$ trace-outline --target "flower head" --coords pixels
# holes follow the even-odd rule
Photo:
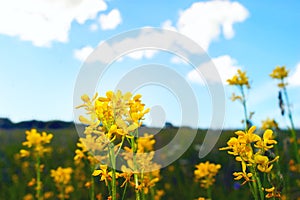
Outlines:
[[[270,129],[277,130],[279,129],[278,123],[273,119],[267,118],[267,119],[262,121],[262,124],[261,129],[264,130]]]
[[[281,80],[287,77],[288,77],[288,75],[289,71],[285,69],[287,68],[284,66],[276,66],[276,67],[272,72],[270,75],[271,78],[275,79],[279,79]]]
[[[34,155],[42,156],[46,153],[47,153],[51,151],[51,148],[49,147],[45,147],[45,143],[46,144],[50,143],[53,137],[54,136],[50,133],[48,134],[45,132],[40,133],[35,129],[30,129],[32,130],[28,130],[25,132],[26,136],[26,141],[22,143],[22,145],[30,149],[31,149],[31,151],[29,150],[21,149],[20,152],[20,156],[23,157],[28,157],[32,151],[33,156]]]
[[[273,144],[277,144],[277,141],[273,139],[273,131],[270,129],[268,129],[264,132],[262,140],[257,141],[255,145],[255,147],[259,148],[264,151],[263,152],[272,148],[273,148]]]
[[[261,188],[268,193],[266,195],[265,197],[268,198],[275,198],[273,197],[277,198],[281,198],[281,196],[280,192],[278,192],[274,186],[270,188]]]
[[[71,178],[71,175],[73,171],[72,168],[69,167],[67,168],[58,167],[56,170],[51,170],[51,177],[53,177],[54,181],[57,183],[61,183],[65,185],[66,185],[70,182]]]
[[[228,84],[231,85],[237,85],[242,86],[244,85],[248,87],[249,89],[250,87],[249,81],[247,75],[245,71],[244,72],[239,69],[237,72],[237,74],[232,77],[233,78],[227,80]]]
[[[209,163],[211,162],[207,161],[204,163],[200,163],[194,167],[196,167],[196,170],[194,170],[195,179],[201,183],[201,187],[206,188],[206,189],[213,185],[214,181],[215,183],[215,178],[214,178],[222,166],[219,164]]]

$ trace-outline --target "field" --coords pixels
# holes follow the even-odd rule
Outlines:
[[[206,132],[205,130],[199,130],[193,143],[189,148],[178,160],[168,167],[161,169],[161,180],[155,184],[155,189],[162,190],[164,194],[161,199],[196,199],[201,196],[205,196],[206,192],[198,183],[194,181],[194,175],[195,165],[201,162],[209,161],[213,163],[221,164],[222,167],[217,175],[212,191],[212,199],[252,199],[250,192],[246,185],[240,186],[241,181],[233,181],[232,172],[240,170],[240,164],[235,161],[233,157],[229,155],[224,151],[219,151],[219,147],[224,147],[229,138],[234,136],[234,130],[229,130],[223,131],[221,136],[214,148],[204,159],[198,159],[198,147],[202,142]],[[28,186],[28,182],[35,176],[34,167],[34,163],[27,158],[20,158],[16,156],[19,152],[25,139],[25,133],[26,129],[0,129],[0,142],[1,140],[0,153],[1,157],[0,164],[0,192],[0,199],[23,199],[26,195],[35,193],[33,187]],[[52,150],[51,154],[44,157],[41,162],[45,164],[42,174],[43,194],[47,193],[50,199],[56,199],[57,189],[49,174],[51,169],[55,169],[59,166],[72,168],[73,172],[71,184],[74,188],[74,191],[70,193],[69,199],[89,199],[89,191],[83,184],[91,175],[90,169],[86,166],[81,169],[75,169],[79,167],[74,164],[74,160],[76,145],[78,141],[78,135],[74,127],[69,128],[40,130],[48,133],[52,133],[54,137],[51,142]],[[290,183],[294,184],[297,177],[290,175],[289,168],[288,135],[288,131],[278,131],[278,137],[277,137],[281,168],[284,181],[283,193],[289,195],[291,199],[297,199],[300,195],[299,187],[286,187]],[[161,130],[155,136],[156,142],[155,149],[159,148],[161,144],[168,143],[177,132],[178,128],[167,128]],[[95,181],[95,194],[101,193],[104,200],[108,195],[104,182],[100,182],[98,177],[94,177]],[[134,199],[134,192],[128,191],[126,199]],[[159,129],[143,128],[145,132],[154,133]],[[185,128],[184,134],[189,134],[191,129]],[[300,131],[297,131],[298,136]]]

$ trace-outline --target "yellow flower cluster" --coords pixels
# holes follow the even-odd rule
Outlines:
[[[32,151],[27,150],[23,149],[20,150],[20,156],[23,157],[29,157],[31,153],[35,155],[33,156],[37,156],[41,157],[46,153],[51,152],[51,148],[50,147],[46,147],[43,145],[50,143],[53,136],[51,133],[47,134],[46,132],[39,133],[36,129],[31,129],[30,131],[28,130],[25,132],[26,136],[26,141],[22,143],[22,145],[27,147],[30,149],[32,149]]]
[[[82,123],[90,126],[86,127],[85,134],[92,134],[92,133],[100,135],[105,134],[107,139],[111,142],[120,137],[124,137],[133,138],[135,135],[132,134],[137,128],[141,126],[144,115],[149,112],[149,108],[145,110],[145,105],[140,102],[141,95],[137,95],[133,96],[130,92],[124,94],[120,91],[115,92],[109,91],[106,93],[106,97],[98,97],[97,93],[92,100],[86,95],[82,96],[82,100],[84,101],[84,104],[77,107],[78,108],[83,107],[87,110],[87,114],[91,117],[88,119],[82,116],[79,118]]]
[[[261,129],[264,130],[270,129],[274,130],[278,130],[279,128],[278,123],[273,119],[267,118],[267,119],[262,121]]]
[[[281,195],[279,191],[277,191],[275,187],[270,187],[272,188],[263,188],[263,190],[267,192],[266,196],[264,197],[269,198],[280,198],[281,200]]]
[[[245,71],[244,72],[239,69],[237,72],[237,74],[232,77],[233,78],[227,80],[228,84],[231,85],[235,85],[242,86],[244,85],[248,87],[249,89],[250,87],[250,86],[248,78]]]
[[[73,171],[72,168],[69,167],[65,168],[59,167],[55,170],[51,170],[51,176],[56,184],[57,189],[58,187],[59,193],[58,198],[61,199],[66,199],[70,198],[69,194],[74,191],[74,190],[73,186],[70,185],[71,179],[71,175]]]
[[[88,118],[80,116],[79,120],[88,126],[84,130],[85,137],[80,139],[79,143],[77,144],[78,148],[75,152],[74,160],[78,162],[86,157],[95,168],[92,176],[100,176],[100,181],[104,181],[107,187],[112,187],[112,199],[115,199],[113,188],[116,185],[115,180],[124,180],[120,186],[123,187],[128,184],[134,187],[136,191],[148,194],[150,189],[154,187],[156,183],[160,180],[159,170],[160,166],[152,162],[154,155],[153,147],[155,143],[154,135],[146,134],[140,138],[138,134],[138,129],[141,125],[145,114],[149,111],[142,102],[139,94],[134,96],[129,92],[124,94],[120,91],[115,92],[108,91],[104,97],[98,97],[97,93],[91,100],[86,94],[81,97],[84,103],[77,108],[83,107],[87,112]],[[116,172],[114,168],[117,156],[122,156],[126,163],[121,166],[121,172]],[[122,147],[126,151],[119,153]],[[112,165],[102,164],[98,163],[109,163]],[[157,197],[161,196],[162,194],[157,195]]]
[[[134,158],[132,153],[132,149],[125,147],[126,152],[123,153],[124,158],[127,162],[127,166],[122,164],[121,170],[124,172],[120,174],[120,177],[123,177],[125,180],[122,186],[127,182],[135,188],[141,191],[145,194],[148,194],[150,189],[155,186],[155,185],[160,179],[160,165],[152,161],[154,156],[153,145],[154,147],[155,141],[154,136],[149,134],[145,133],[143,137],[139,137],[137,140],[137,147],[138,145],[137,153]],[[134,175],[138,176],[138,182],[132,179]]]
[[[207,189],[212,186],[215,181],[215,177],[221,167],[221,165],[219,164],[209,163],[211,162],[207,161],[204,163],[200,163],[194,167],[196,167],[196,170],[194,170],[195,179],[200,182],[200,186],[206,189]]]
[[[280,88],[284,88],[287,84],[288,83],[284,82],[284,79],[288,77],[288,75],[289,71],[287,70],[285,66],[277,66],[272,72],[270,75],[271,78],[275,79],[279,79],[281,81],[278,83],[278,87]]]
[[[289,76],[288,75],[289,71],[285,69],[287,68],[284,66],[277,66],[272,72],[270,75],[270,77],[272,77],[274,79],[280,79],[280,80],[285,78]]]
[[[238,136],[236,137],[232,137],[227,143],[228,147],[220,148],[220,150],[228,150],[228,153],[235,156],[236,161],[241,162],[242,168],[242,172],[234,172],[235,180],[239,180],[243,178],[244,180],[243,185],[247,182],[251,181],[251,177],[253,176],[253,170],[249,170],[247,171],[247,167],[258,170],[264,173],[269,173],[273,167],[273,163],[279,159],[279,156],[277,156],[271,160],[266,156],[265,157],[265,152],[273,148],[273,145],[278,143],[273,138],[273,131],[269,129],[265,131],[262,138],[258,135],[254,133],[256,127],[252,126],[247,132],[242,131],[238,131],[234,133]]]

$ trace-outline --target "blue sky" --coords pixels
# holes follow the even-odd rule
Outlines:
[[[171,2],[154,0],[150,1],[93,0],[77,1],[68,0],[54,1],[41,0],[38,5],[34,0],[14,0],[0,2],[0,89],[2,96],[0,103],[0,117],[7,117],[16,122],[33,119],[42,120],[73,120],[73,93],[76,80],[85,59],[97,47],[99,43],[125,31],[145,27],[158,27],[173,30],[187,36],[203,47],[214,62],[222,78],[226,95],[226,116],[224,124],[225,128],[237,128],[242,126],[240,122],[243,116],[241,104],[229,100],[232,92],[238,92],[235,88],[229,87],[223,82],[228,78],[239,68],[246,70],[250,78],[252,87],[248,94],[248,109],[255,112],[253,122],[259,126],[262,120],[268,117],[275,118],[283,128],[287,126],[287,120],[281,116],[278,107],[276,81],[271,80],[268,75],[276,65],[286,65],[290,71],[290,75],[288,91],[290,96],[295,122],[299,128],[300,114],[299,92],[300,82],[300,2],[295,0],[286,1],[280,0],[248,1],[175,1]],[[139,51],[123,57],[123,59],[111,65],[110,72],[99,82],[98,89],[99,93],[103,94],[122,78],[122,73],[128,72],[132,67],[150,63],[157,63],[166,65],[180,73],[192,87],[197,97],[199,109],[199,127],[209,127],[212,114],[210,97],[206,87],[193,73],[193,68],[172,55],[161,51],[155,52]],[[157,111],[157,104],[164,110],[162,120],[169,121],[177,125],[181,125],[181,112],[176,95],[172,94],[164,88],[153,85],[148,88],[141,88],[138,92],[142,93],[143,99],[148,106]],[[149,115],[146,123],[151,124],[151,119]]]

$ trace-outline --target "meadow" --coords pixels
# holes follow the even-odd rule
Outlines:
[[[165,191],[161,199],[197,199],[200,195],[205,196],[205,190],[199,187],[199,183],[194,181],[194,175],[195,165],[200,162],[207,161],[221,164],[220,172],[216,177],[216,181],[213,187],[213,199],[252,199],[250,192],[245,185],[241,187],[240,182],[233,180],[232,173],[239,170],[240,166],[236,163],[232,157],[228,157],[226,152],[220,152],[218,148],[225,146],[228,139],[234,135],[234,130],[227,130],[223,131],[219,140],[212,152],[202,159],[198,158],[198,147],[202,142],[207,130],[199,130],[193,143],[181,158],[168,167],[161,169],[161,180],[156,184],[156,188]],[[0,142],[1,140],[0,153],[1,157],[0,164],[1,173],[0,174],[0,199],[22,199],[28,194],[34,194],[34,189],[27,184],[34,175],[34,167],[32,163],[28,164],[25,159],[16,158],[22,146],[22,142],[25,141],[25,133],[26,129],[0,129]],[[56,199],[57,190],[53,181],[49,175],[51,169],[55,169],[59,166],[76,168],[73,158],[75,155],[76,144],[79,138],[74,126],[73,128],[53,129],[42,130],[54,134],[51,146],[53,147],[51,155],[45,156],[45,168],[42,175],[45,179],[43,181],[43,192],[51,192],[54,194],[48,199]],[[70,199],[89,199],[89,190],[73,174],[71,185],[76,189],[70,195]],[[177,128],[168,128],[160,130],[155,136],[157,146],[161,143],[165,143],[170,140],[177,131]],[[286,173],[289,173],[288,167],[289,157],[287,151],[281,151],[281,162],[282,168],[286,169]],[[288,137],[288,131],[281,131],[278,137],[279,145],[279,149],[285,149],[284,143]],[[95,177],[96,193],[101,193],[107,196],[104,182],[99,182],[99,178]],[[288,192],[296,199],[300,195],[300,191],[295,187]],[[84,168],[83,174],[85,174],[83,178],[88,178],[90,172],[88,168]],[[149,133],[158,131],[158,129],[148,128],[143,128]],[[134,199],[134,194],[129,194],[127,199]],[[190,129],[186,127],[185,134],[189,134]],[[296,180],[298,177],[284,176]]]

